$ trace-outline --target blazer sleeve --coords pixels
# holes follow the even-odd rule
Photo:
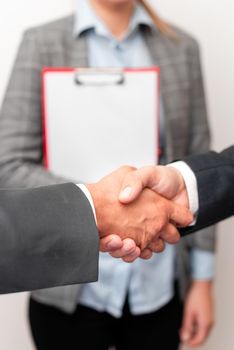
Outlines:
[[[98,264],[99,238],[91,207],[86,197],[78,187],[70,182],[65,184],[48,186],[31,189],[5,190],[0,190],[0,293],[18,292],[64,285],[96,281],[98,276]]]
[[[200,47],[196,40],[190,38],[187,51],[190,64],[189,68],[190,84],[190,99],[191,103],[190,122],[190,134],[188,140],[188,155],[204,153],[209,151],[211,138],[209,126],[209,122],[206,104],[206,99],[203,78],[203,73],[202,69]],[[209,227],[207,228],[201,228],[202,230],[195,235],[187,237],[182,243],[188,251],[195,249],[212,252],[215,252],[216,240],[216,231],[215,227]]]
[[[41,73],[43,66],[50,66],[48,58],[42,51],[42,45],[35,29],[31,29],[25,32],[17,54],[6,91],[3,101],[2,108],[0,114],[0,186],[6,188],[22,187],[29,188],[66,182],[73,179],[65,180],[47,171],[43,165],[42,111],[42,104]],[[80,179],[74,179],[78,183]]]
[[[185,229],[181,230],[182,235],[193,232],[218,222],[234,214],[234,145],[219,154],[215,152],[208,152],[204,154],[186,157],[184,160],[191,168],[194,172],[197,178],[199,201],[199,211],[196,225]]]

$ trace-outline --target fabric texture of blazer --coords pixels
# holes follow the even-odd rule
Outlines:
[[[0,293],[18,292],[70,284],[96,281],[98,274],[99,237],[90,204],[83,193],[73,183],[40,187],[34,189],[0,190]]]
[[[231,146],[220,153],[212,152],[208,152],[205,154],[188,157],[184,159],[195,173],[197,179],[199,200],[199,210],[196,225],[187,229],[182,230],[182,234],[193,232],[218,222],[230,216],[234,215],[234,146]]]
[[[0,119],[0,186],[5,187],[19,186],[24,187],[30,187],[64,182],[65,180],[46,171],[42,165],[42,138],[41,75],[42,67],[88,67],[87,41],[84,33],[78,38],[74,38],[73,32],[74,24],[74,15],[67,17],[26,31],[17,55],[3,103]],[[178,40],[173,41],[157,31],[152,31],[148,28],[142,26],[141,30],[150,52],[153,62],[159,66],[161,71],[161,91],[166,118],[165,123],[165,146],[164,157],[168,163],[174,159],[180,159],[190,154],[205,152],[209,150],[209,133],[198,45],[193,38],[179,29],[174,28],[178,36]],[[215,243],[213,227],[200,233],[186,237],[177,247],[178,253],[177,266],[181,296],[183,297],[189,282],[190,270],[189,265],[189,253],[192,248],[197,248],[210,251],[214,250]],[[67,312],[73,312],[76,307],[80,289],[78,285],[33,292],[33,297],[39,301],[59,308]]]

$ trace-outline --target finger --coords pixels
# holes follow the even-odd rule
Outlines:
[[[180,336],[181,340],[184,344],[188,344],[188,342],[192,339],[194,331],[195,316],[193,312],[192,313],[189,309],[185,309],[184,315],[183,316],[183,320],[182,327],[180,332]]]
[[[170,217],[170,221],[172,221],[177,225],[175,226],[186,227],[190,224],[191,224],[194,219],[194,218],[191,212],[184,206],[179,205],[177,204],[171,203],[172,209]]]
[[[194,332],[192,336],[186,344],[192,347],[198,346],[202,344],[203,344],[207,337],[209,333],[210,327],[207,325],[197,324]]]
[[[170,244],[174,244],[178,242],[179,241],[181,237],[179,232],[175,226],[173,224],[169,223],[165,228],[163,232],[161,234],[160,232],[160,237],[166,242]]]
[[[136,259],[140,257],[140,254],[141,252],[139,247],[136,247],[135,251],[133,253],[129,254],[122,258],[123,261],[127,263],[131,263],[135,261]]]
[[[134,240],[130,238],[125,238],[127,239],[123,239],[123,247],[121,248],[123,252],[127,252],[125,253],[129,254],[135,251],[137,247],[135,242]]]
[[[146,248],[142,250],[140,256],[141,259],[147,260],[151,258],[153,254],[152,250],[148,248]]]
[[[162,238],[160,237],[158,237],[152,241],[149,245],[148,247],[151,251],[155,253],[159,253],[163,251],[164,251],[165,247],[165,244]]]
[[[107,236],[106,236],[100,239],[100,241],[99,248],[101,252],[111,252],[119,249],[123,246],[123,242],[121,238],[117,235],[112,234]]]
[[[115,251],[110,252],[110,255],[115,258],[121,258],[126,257],[129,255],[133,254],[137,254],[138,250],[137,248],[138,248],[135,243],[132,239],[127,238],[122,241],[123,243],[122,247],[119,249],[113,250]]]

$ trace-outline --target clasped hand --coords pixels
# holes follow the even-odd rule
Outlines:
[[[154,252],[160,252],[164,250],[165,242],[170,243],[176,243],[181,238],[177,227],[186,227],[192,222],[193,217],[188,208],[188,198],[184,182],[182,177],[176,169],[170,167],[160,166],[146,167],[139,169],[127,166],[123,166],[103,178],[97,183],[87,185],[93,199],[96,214],[97,226],[100,236],[100,250],[110,253],[113,257],[120,258],[127,262],[131,262],[140,257],[144,259],[149,259]]]

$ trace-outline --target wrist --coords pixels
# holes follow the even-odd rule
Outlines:
[[[93,202],[94,208],[96,215],[96,222],[98,230],[99,230],[99,207],[100,209],[99,198],[98,189],[96,185],[94,184],[87,184],[84,186],[86,186],[91,196]]]
[[[93,199],[89,190],[87,186],[83,184],[77,184],[77,188],[78,186],[79,188],[84,194],[88,200],[91,206],[95,220],[96,225],[97,223],[96,215]]]
[[[107,223],[106,225],[107,218],[105,214],[108,204],[106,200],[105,202],[105,196],[97,182],[90,184],[86,184],[87,187],[91,195],[93,202],[95,210],[96,216],[96,222],[97,228],[99,232],[100,238],[102,238],[106,236],[106,229]],[[109,232],[107,233],[112,233],[110,232]]]
[[[194,214],[198,214],[197,213],[199,206],[198,192],[197,185],[197,181],[195,175],[192,170],[185,162],[181,161],[178,161],[167,165],[169,166],[167,167],[172,167],[178,171],[181,175],[183,178],[186,194],[188,199],[189,207],[190,211]]]
[[[213,285],[213,280],[199,280],[197,279],[192,281],[191,288],[198,288],[202,289],[202,288],[206,289],[208,289],[206,288],[211,289]]]
[[[185,191],[186,191],[186,184],[184,178],[179,170],[175,167],[171,165],[168,165],[169,168],[170,166],[170,170],[173,171],[174,175],[174,179],[176,179],[177,186],[178,188],[178,192]]]

